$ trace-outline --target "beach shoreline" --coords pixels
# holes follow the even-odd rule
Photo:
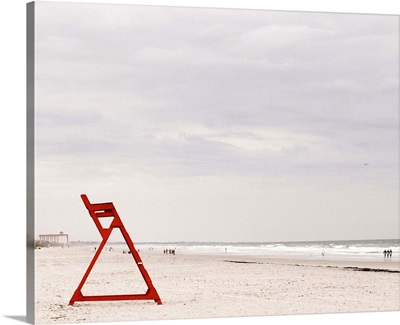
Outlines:
[[[89,247],[67,247],[63,248],[46,248],[35,251],[36,259],[36,323],[69,323],[115,321],[187,319],[230,317],[243,317],[277,315],[294,315],[324,313],[395,311],[400,309],[400,273],[399,263],[386,261],[381,262],[275,258],[260,256],[247,256],[231,254],[210,255],[189,253],[169,255],[159,251],[140,251],[141,258],[163,303],[159,305],[152,301],[82,302],[69,306],[68,302],[87,268],[94,254]],[[107,294],[140,293],[146,289],[131,255],[116,250],[102,252],[84,287],[84,294]]]

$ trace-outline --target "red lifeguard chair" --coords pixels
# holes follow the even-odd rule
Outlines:
[[[153,300],[158,304],[162,304],[161,300],[148,274],[138,253],[135,248],[133,243],[120,218],[112,202],[106,203],[98,203],[94,204],[90,203],[86,195],[82,193],[81,198],[100,233],[102,237],[102,240],[90,264],[77,288],[74,293],[69,303],[71,305],[78,301],[84,302],[87,301],[106,301],[129,300]],[[133,294],[111,295],[85,296],[80,292],[109,237],[111,233],[117,227],[121,232],[128,246],[148,289],[145,294]],[[108,229],[103,226],[98,219],[103,217],[114,217]]]

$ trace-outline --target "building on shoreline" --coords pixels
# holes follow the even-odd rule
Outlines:
[[[42,243],[46,242],[51,244],[62,245],[68,245],[68,234],[64,234],[62,231],[58,234],[47,234],[39,235],[39,242],[43,242]]]

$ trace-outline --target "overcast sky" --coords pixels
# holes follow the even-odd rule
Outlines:
[[[133,241],[278,241],[399,238],[399,16],[186,8],[45,2],[36,2],[36,139],[36,189],[35,194],[36,234],[66,232],[72,240],[100,240],[99,233],[79,197],[84,192],[92,202],[113,201]]]

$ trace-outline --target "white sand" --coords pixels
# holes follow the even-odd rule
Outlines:
[[[36,250],[36,323],[69,323],[115,321],[254,316],[324,313],[376,311],[389,311],[400,310],[400,273],[362,271],[346,268],[351,267],[400,270],[399,263],[389,261],[371,262],[278,259],[225,255],[190,255],[186,254],[166,255],[159,251],[140,251],[141,258],[164,304],[158,305],[153,301],[83,302],[76,302],[73,307],[68,305],[70,299],[94,255],[93,247],[47,248]],[[82,291],[84,295],[109,294],[129,294],[144,293],[146,288],[131,255],[123,254],[120,249],[112,252],[103,251]]]

